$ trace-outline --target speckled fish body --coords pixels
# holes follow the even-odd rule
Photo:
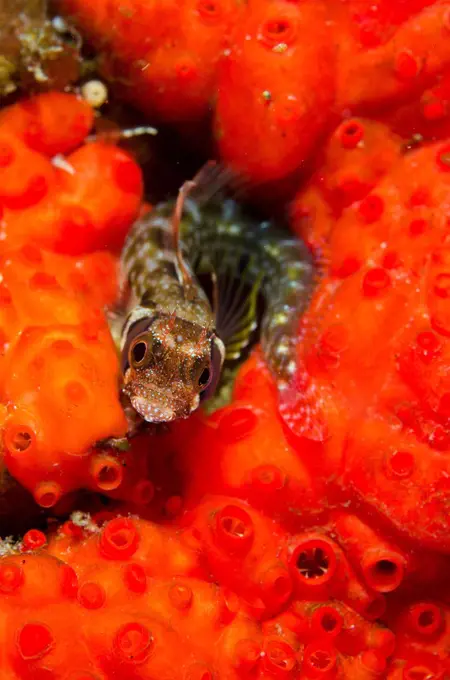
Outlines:
[[[189,198],[185,201],[180,226],[180,248],[188,276],[182,276],[174,244],[171,221],[175,202],[161,203],[148,215],[135,224],[128,237],[121,259],[123,283],[128,284],[131,291],[121,341],[124,390],[140,415],[150,422],[165,422],[187,415],[198,406],[201,397],[210,396],[217,385],[224,359],[236,360],[248,344],[256,325],[256,293],[261,293],[266,304],[260,330],[260,339],[265,358],[281,390],[289,385],[295,372],[299,322],[308,305],[315,280],[314,262],[306,245],[270,221],[258,222],[244,214],[238,203],[233,200],[216,200],[202,206]],[[130,349],[138,338],[144,338],[146,345],[156,344],[150,363],[153,368],[137,377],[139,365],[130,369]],[[214,312],[207,296],[194,274],[213,271],[217,282],[217,308]],[[230,289],[229,280],[234,279],[238,286]],[[197,384],[201,373],[204,377],[203,384]]]

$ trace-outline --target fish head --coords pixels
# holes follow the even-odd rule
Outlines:
[[[213,331],[206,330],[196,323],[182,319],[173,315],[158,315],[151,319],[145,327],[141,322],[137,329],[129,329],[132,337],[128,338],[122,354],[123,368],[123,391],[127,396],[136,412],[147,422],[157,423],[170,422],[180,418],[186,418],[198,407],[202,398],[219,379],[223,357],[217,361],[217,339]]]

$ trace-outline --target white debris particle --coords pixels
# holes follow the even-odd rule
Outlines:
[[[12,536],[10,536],[0,540],[0,557],[5,557],[5,556],[13,554],[17,552],[20,546],[17,542],[15,542]]]
[[[88,104],[94,108],[99,108],[107,102],[108,98],[108,90],[105,84],[99,80],[90,80],[82,85],[81,90],[81,94]]]
[[[73,167],[62,154],[57,154],[52,158],[52,162],[53,166],[66,172],[71,175],[75,175],[75,170]]]
[[[90,533],[99,533],[101,530],[99,526],[93,521],[91,516],[89,513],[78,511],[72,513],[70,518],[74,525],[79,527]]]

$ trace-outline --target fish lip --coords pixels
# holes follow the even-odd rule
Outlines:
[[[150,403],[144,397],[131,397],[130,401],[135,410],[146,422],[157,423],[171,422],[177,419],[177,415],[173,408],[158,407]]]
[[[132,394],[130,389],[125,386],[123,390],[130,402],[132,407],[146,422],[153,423],[169,423],[179,419],[187,419],[198,407],[200,402],[198,394],[188,404],[186,400],[175,401],[175,405],[164,405],[164,394],[161,399],[157,399],[157,393],[155,399],[147,398],[141,394]]]

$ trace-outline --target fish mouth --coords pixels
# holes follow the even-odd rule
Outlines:
[[[130,394],[131,391],[126,384],[123,389],[123,393],[127,396],[132,407],[146,422],[153,423],[169,423],[178,419],[184,419],[190,416],[192,412],[198,408],[200,401],[199,394],[180,395],[176,398],[176,394],[158,390],[151,385],[144,393]]]
[[[177,419],[179,416],[174,409],[166,406],[156,405],[142,397],[132,397],[130,400],[132,405],[135,410],[146,422],[157,423],[171,422]]]

